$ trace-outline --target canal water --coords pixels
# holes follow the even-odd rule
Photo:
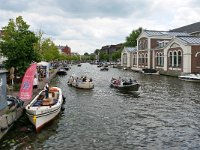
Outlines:
[[[4,137],[0,143],[0,150],[9,149],[13,150],[18,149],[31,150],[35,149],[40,150],[124,150],[142,149],[140,150],[169,149],[200,149],[200,84],[182,81],[174,77],[150,75],[146,75],[130,71],[113,68],[109,68],[109,71],[101,71],[96,65],[82,64],[81,68],[73,65],[67,76],[59,76],[55,78],[51,84],[61,87],[66,98],[65,109],[56,119],[43,129],[40,133],[36,133],[32,125],[25,116],[21,118],[8,134]],[[121,93],[115,89],[109,87],[109,82],[112,77],[120,77],[132,77],[139,81],[141,85],[141,93],[138,97],[132,93]],[[67,81],[69,77],[73,73],[77,75],[86,75],[93,78],[95,85],[94,90],[84,90],[76,89],[67,85]]]

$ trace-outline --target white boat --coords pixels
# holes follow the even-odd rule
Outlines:
[[[35,126],[36,132],[40,131],[42,127],[53,119],[58,115],[61,110],[61,109],[63,102],[63,98],[61,89],[57,87],[51,87],[49,90],[49,96],[47,100],[45,97],[45,90],[42,90],[31,102],[31,103],[26,106],[26,113],[29,119],[34,126]]]
[[[178,76],[179,79],[186,81],[196,82],[200,82],[200,74],[188,74],[184,75]]]
[[[85,76],[83,76],[79,78],[80,77],[71,76],[70,77],[67,84],[77,88],[84,89],[93,89],[94,88],[94,84],[92,78],[89,79]]]

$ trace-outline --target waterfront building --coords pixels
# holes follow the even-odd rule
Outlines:
[[[143,30],[137,40],[137,50],[131,53],[130,59],[131,58],[133,59],[128,61],[130,61],[130,67],[134,70],[141,70],[145,68],[154,69],[158,70],[162,74],[177,76],[183,73],[195,73],[200,72],[200,37],[196,36],[193,36],[188,33],[182,32],[161,31],[147,30]],[[125,61],[125,56],[123,50],[121,57],[122,62]]]

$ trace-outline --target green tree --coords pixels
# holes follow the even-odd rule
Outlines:
[[[142,30],[142,28],[140,27],[136,30],[134,30],[129,34],[130,35],[126,37],[126,41],[124,45],[129,47],[133,47],[137,46],[137,39],[140,34],[141,34]]]
[[[117,50],[119,51],[114,51],[116,52],[112,53],[112,60],[115,61],[116,61],[121,58],[121,54],[122,50]]]
[[[33,47],[34,43],[36,43],[38,39],[34,33],[35,32],[30,31],[29,29],[29,25],[25,22],[21,16],[20,16],[15,19],[10,19],[7,26],[6,26],[2,28],[3,32],[2,41],[0,42],[0,46],[1,52],[7,59],[5,62],[5,67],[8,69],[12,67],[17,68],[19,75],[23,75],[25,71],[32,61],[36,61],[40,58],[39,57],[38,53],[35,51]]]
[[[60,56],[57,46],[52,42],[54,41],[50,41],[52,40],[48,38],[46,39],[42,42],[40,51],[42,55],[42,59],[48,61],[55,60],[59,58]]]

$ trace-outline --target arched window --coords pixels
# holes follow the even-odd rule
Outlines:
[[[148,63],[148,54],[146,52],[145,57],[146,55],[145,60],[145,64],[147,67]]]
[[[199,68],[200,64],[200,53],[197,53],[196,56],[196,64]]]
[[[182,61],[182,52],[180,51],[178,51],[178,67],[181,67]]]
[[[127,54],[125,52],[123,55],[123,64],[127,64]]]
[[[159,66],[162,66],[162,53],[159,53]]]
[[[156,53],[156,65],[159,66],[159,53]]]
[[[173,67],[177,67],[178,66],[177,59],[177,52],[175,50],[173,53]]]
[[[172,52],[169,52],[169,67],[172,67]]]
[[[161,66],[164,66],[164,53],[160,53],[161,62]]]
[[[137,64],[137,55],[135,55],[135,64]]]
[[[140,55],[142,56],[142,64],[144,64],[144,54]]]

